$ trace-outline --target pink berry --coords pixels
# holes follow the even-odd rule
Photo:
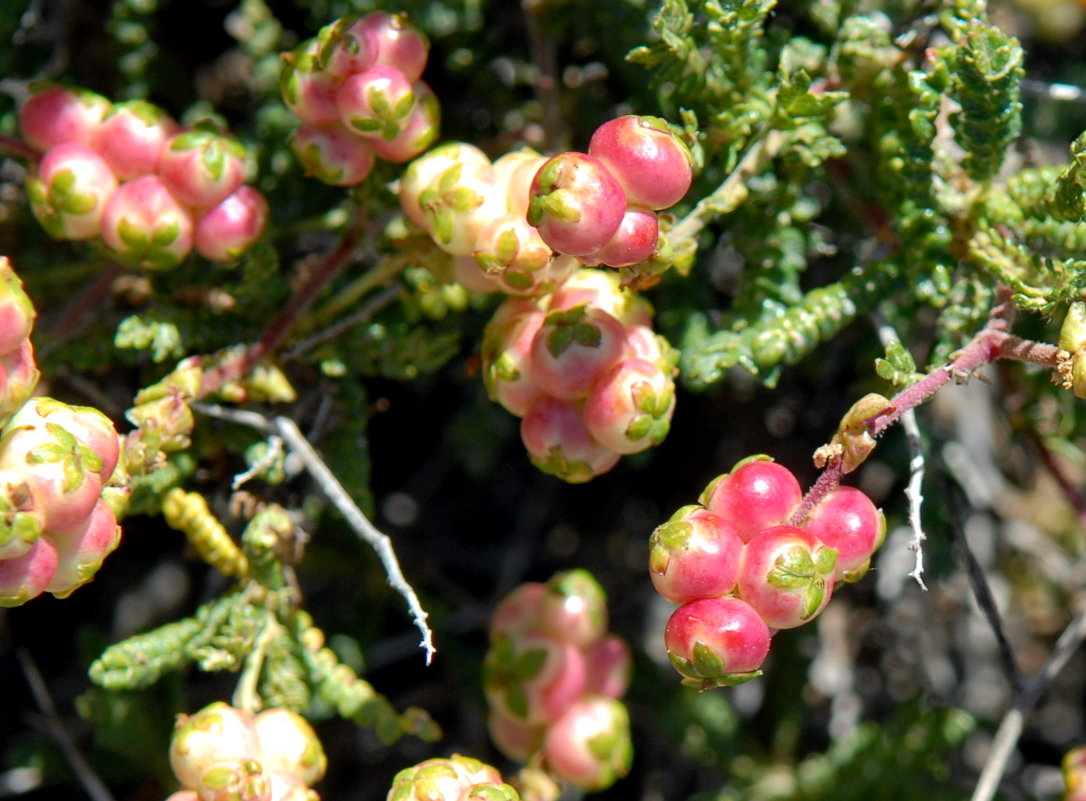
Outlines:
[[[869,566],[871,556],[881,544],[885,534],[885,520],[882,514],[862,491],[849,486],[840,485],[836,488],[812,510],[803,527],[817,537],[824,545],[837,550],[838,554],[834,577],[838,581],[856,581],[865,574]]]
[[[136,264],[152,269],[164,269],[176,266],[186,257],[192,248],[194,225],[192,214],[176,199],[157,176],[145,176],[121,185],[113,194],[103,213],[101,235],[117,259],[125,263]]]
[[[27,196],[34,214],[51,237],[67,240],[88,240],[98,235],[104,209],[117,188],[117,180],[107,164],[95,150],[84,144],[74,142],[57,145],[46,152],[39,165],[37,175],[28,178],[26,184]]]
[[[486,223],[479,229],[472,254],[480,269],[489,274],[497,277],[513,289],[527,293],[535,287],[535,274],[551,262],[552,252],[533,227],[529,225],[523,217],[512,214],[503,214]]]
[[[729,473],[719,477],[708,485],[699,500],[705,506],[735,526],[741,538],[747,542],[764,528],[784,523],[792,514],[802,500],[802,491],[793,473],[779,464],[760,457],[755,457],[741,463]]]
[[[440,105],[431,88],[424,81],[416,81],[412,86],[415,101],[401,127],[399,133],[389,140],[379,136],[369,140],[378,156],[387,161],[398,164],[407,162],[419,155],[438,138],[440,130]]]
[[[413,84],[400,70],[378,63],[365,72],[351,75],[345,78],[337,91],[336,102],[340,112],[340,121],[351,133],[368,138],[379,138],[390,141],[400,134],[415,104],[415,96]]]
[[[665,523],[656,528],[650,538],[649,572],[654,588],[666,599],[678,605],[703,598],[725,596],[734,590],[739,577],[743,548],[743,543],[733,526],[700,505],[689,505],[681,508]]]
[[[177,123],[158,107],[145,101],[135,100],[116,104],[95,131],[92,144],[113,171],[119,180],[123,181],[154,173],[158,170],[162,149],[166,142],[178,129]]]
[[[540,599],[539,618],[539,630],[557,640],[570,643],[580,648],[585,648],[596,642],[607,632],[608,619],[605,592],[594,576],[586,569],[573,569],[556,574],[545,583],[545,591]]]
[[[629,772],[633,756],[628,713],[624,704],[614,699],[590,696],[573,705],[563,716],[548,728],[543,745],[544,762],[548,770],[560,780],[592,792],[605,789]]]
[[[613,634],[606,634],[597,641],[584,649],[586,668],[586,693],[617,699],[624,695],[629,685],[632,671],[632,658],[629,646],[621,637]]]
[[[320,44],[316,39],[308,39],[291,52],[283,55],[284,66],[279,79],[280,92],[285,103],[303,123],[314,126],[323,126],[339,122],[340,116],[335,96],[343,79],[323,70],[319,62]]]
[[[532,373],[534,380],[545,393],[563,400],[583,399],[601,376],[625,355],[625,328],[619,321],[602,309],[591,307],[579,306],[568,310],[548,312],[531,345]]]
[[[618,229],[626,210],[627,200],[622,187],[599,160],[583,153],[567,152],[553,157],[541,166],[531,183],[529,209],[527,215],[528,222],[538,228],[544,240],[556,251],[578,257],[587,256],[605,246]]]
[[[483,665],[484,690],[491,707],[529,725],[550,723],[558,719],[584,692],[586,673],[583,655],[577,647],[569,643],[563,643],[547,636],[530,633],[518,636],[501,635],[492,642]]]
[[[675,406],[675,386],[670,374],[654,363],[638,358],[627,358],[612,366],[595,381],[585,401],[584,414],[585,425],[594,438],[607,448],[622,454],[632,454],[660,444],[667,435]]]
[[[0,562],[24,555],[41,536],[45,519],[45,511],[33,496],[28,485],[19,472],[9,469],[0,471]]]
[[[178,201],[193,208],[206,209],[215,206],[238,189],[245,180],[245,149],[237,140],[222,134],[209,125],[200,124],[193,128],[178,132],[168,139],[162,150],[158,174],[163,183]]]
[[[24,340],[30,335],[36,315],[36,311],[30,299],[25,292],[22,281],[12,267],[8,257],[0,255],[0,355],[9,353],[20,348]]]
[[[500,276],[490,276],[478,265],[472,256],[451,256],[453,279],[465,289],[472,293],[486,294],[499,292],[503,290],[503,286],[500,280]]]
[[[487,725],[490,736],[496,747],[508,758],[522,762],[528,762],[542,747],[544,735],[548,727],[544,724],[530,725],[513,716],[492,708],[487,714]]]
[[[665,645],[672,664],[684,678],[683,683],[701,690],[742,683],[758,676],[769,650],[770,642],[769,628],[752,606],[742,599],[729,597],[699,599],[681,606],[672,614],[665,629]]]
[[[492,641],[503,635],[509,635],[515,637],[528,633],[537,633],[540,629],[540,613],[542,600],[547,591],[546,583],[541,582],[527,582],[518,586],[504,597],[496,607],[491,617],[489,629],[489,636]]]
[[[375,63],[379,44],[372,28],[367,26],[358,17],[348,16],[337,20],[321,29],[316,38],[318,43],[317,58],[319,66],[327,74],[338,79],[369,70]]]
[[[602,248],[582,258],[586,265],[602,264],[617,268],[630,266],[652,258],[656,252],[659,239],[659,224],[655,212],[632,207],[627,209],[617,230],[608,242]]]
[[[370,142],[352,134],[337,122],[319,127],[304,124],[296,130],[291,141],[293,150],[309,176],[333,186],[356,186],[368,177],[375,163],[375,154]]]
[[[763,529],[745,544],[737,589],[737,594],[756,609],[768,626],[777,629],[793,628],[813,620],[828,604],[835,584],[834,571],[837,553],[834,549],[826,547],[811,533],[795,526],[780,525]]]
[[[585,428],[579,403],[566,401],[542,394],[530,407],[521,421],[521,437],[533,464],[544,472],[558,477],[570,483],[583,483],[610,470],[617,462],[620,456],[596,442]]]
[[[37,365],[31,340],[27,337],[18,348],[0,357],[0,423],[4,422],[13,413],[23,406],[36,390],[40,375]]]
[[[628,202],[632,205],[656,210],[668,208],[681,200],[688,190],[692,180],[692,157],[686,145],[672,133],[667,123],[659,118],[628,115],[614,119],[600,126],[591,138],[588,153],[603,162],[624,188]]]
[[[567,310],[583,304],[603,309],[628,327],[641,325],[650,327],[653,313],[651,305],[642,295],[624,288],[617,273],[613,271],[587,268],[577,271],[554,292],[549,303],[549,310]]]
[[[524,148],[504,154],[492,163],[498,185],[506,187],[507,212],[523,218],[528,212],[531,183],[536,173],[547,159],[532,148]]]
[[[490,167],[490,159],[478,148],[465,142],[450,142],[431,149],[410,163],[399,180],[398,192],[403,210],[409,219],[421,227],[427,227],[426,216],[419,203],[419,196],[440,175],[455,164],[469,162]],[[492,180],[495,175],[491,172]]]
[[[49,537],[39,537],[26,552],[17,557],[0,561],[0,607],[12,607],[21,605],[41,594],[49,584],[56,572],[57,566],[57,551]]]
[[[110,101],[100,95],[83,89],[53,85],[35,90],[20,110],[19,125],[22,138],[38,152],[44,152],[60,144],[71,143],[91,145],[97,127],[109,111],[111,106]]]
[[[210,261],[229,262],[237,259],[254,244],[258,241],[265,228],[269,214],[269,205],[263,194],[252,186],[243,184],[239,189],[215,206],[202,214],[195,221],[194,244],[197,251]]]
[[[76,589],[91,580],[100,567],[103,561],[120,543],[121,529],[113,512],[104,501],[98,500],[88,518],[84,523],[66,531],[50,531],[49,536],[56,546],[58,554],[58,566],[55,575],[45,589],[57,597],[64,598]]]
[[[373,12],[360,19],[358,25],[372,37],[377,49],[377,63],[394,67],[404,73],[410,81],[418,80],[421,76],[428,59],[429,41],[423,33],[409,23],[406,15],[381,12]]]
[[[541,393],[533,374],[531,355],[531,344],[546,315],[532,301],[508,300],[500,307],[505,313],[491,321],[484,330],[482,349],[483,377],[488,397],[519,417],[523,416]]]

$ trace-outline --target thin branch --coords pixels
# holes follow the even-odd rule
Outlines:
[[[529,46],[535,68],[534,92],[541,111],[541,125],[543,133],[543,150],[547,153],[554,153],[567,148],[567,138],[563,121],[557,71],[557,57],[555,41],[543,30],[540,18],[544,10],[544,4],[536,0],[522,0],[522,8],[529,41]]]
[[[368,322],[374,315],[400,296],[402,292],[402,286],[397,285],[388,287],[368,300],[358,311],[338,321],[332,325],[298,342],[283,354],[284,361],[290,361],[319,344],[334,338],[345,331],[351,328]]]
[[[106,785],[98,776],[75,744],[59,716],[45,682],[28,651],[22,647],[15,652],[44,721],[44,727],[49,734],[57,742],[74,773],[92,801],[116,801]]]
[[[413,589],[404,577],[390,539],[373,525],[366,517],[294,422],[286,417],[278,416],[270,420],[263,415],[251,411],[230,409],[220,406],[198,403],[192,405],[195,411],[249,426],[265,432],[278,434],[299,458],[325,495],[336,507],[359,536],[375,550],[387,574],[390,586],[405,598],[414,622],[422,636],[420,644],[424,648],[426,664],[431,664],[435,649],[432,632],[426,623],[428,616]]]

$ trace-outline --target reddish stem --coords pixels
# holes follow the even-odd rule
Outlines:
[[[0,134],[0,150],[5,150],[15,156],[25,159],[34,164],[38,159],[38,155],[36,151],[25,143],[18,139]]]
[[[293,325],[312,303],[323,288],[343,270],[357,241],[353,232],[345,236],[334,251],[322,260],[319,266],[265,330],[258,341],[240,350],[237,355],[226,359],[204,374],[201,386],[201,398],[214,393],[225,385],[238,380],[249,372],[263,358],[272,352],[283,342]]]

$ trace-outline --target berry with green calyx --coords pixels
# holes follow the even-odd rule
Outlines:
[[[96,150],[85,144],[71,142],[57,145],[47,151],[38,166],[37,174],[27,177],[26,189],[32,212],[49,235],[56,239],[81,241],[97,237],[107,204],[118,188],[116,177],[105,161]]]
[[[566,152],[551,158],[539,168],[530,186],[530,196],[527,221],[538,229],[542,237],[554,251],[578,257],[588,256],[606,245],[618,229],[626,212],[627,201],[622,187],[599,160],[582,153]]]
[[[699,599],[680,606],[671,616],[665,629],[665,643],[670,662],[683,677],[683,684],[700,690],[743,683],[759,676],[770,647],[770,630],[758,612],[745,600],[729,596]]]

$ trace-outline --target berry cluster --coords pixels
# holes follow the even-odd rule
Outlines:
[[[523,584],[503,599],[493,614],[490,630],[491,645],[484,663],[484,690],[490,706],[488,726],[496,746],[509,757],[526,763],[539,761],[555,779],[592,791],[604,789],[628,772],[632,757],[627,708],[620,700],[629,682],[631,659],[628,647],[619,636],[608,633],[605,591],[588,571],[578,569],[557,574],[548,581]]]
[[[545,161],[532,178],[527,218],[552,250],[575,257],[587,265],[630,266],[655,257],[662,242],[656,211],[665,209],[682,200],[692,181],[692,159],[690,151],[661,118],[629,115],[613,119],[600,126],[592,135],[587,153],[564,152]]]
[[[740,683],[759,675],[774,632],[810,622],[825,608],[838,581],[855,581],[864,574],[885,533],[884,517],[864,493],[843,484],[830,491],[806,516],[801,525],[789,524],[803,501],[800,485],[791,471],[761,455],[745,459],[707,486],[697,504],[683,507],[653,532],[650,541],[649,569],[654,586],[665,599],[680,605],[666,625],[665,642],[670,660],[683,677],[684,684],[702,689]]]
[[[222,702],[214,702],[192,716],[179,716],[171,741],[169,756],[170,764],[182,788],[171,795],[168,801],[232,801],[239,798],[248,801],[318,801],[318,794],[309,788],[323,777],[326,766],[326,758],[319,740],[306,720],[292,711],[275,708],[265,710],[254,716]]]
[[[546,158],[529,148],[513,151],[492,162],[480,149],[467,143],[450,142],[433,149],[410,164],[399,181],[400,202],[407,218],[424,230],[441,250],[452,255],[456,279],[471,291],[498,292],[520,297],[535,297],[552,291],[581,266],[572,258],[555,256],[536,230],[526,221],[528,188],[536,171]]]
[[[485,801],[519,801],[520,797],[515,788],[505,782],[499,772],[491,766],[476,759],[455,753],[452,757],[430,759],[397,772],[385,801],[473,801],[485,799]]]
[[[126,496],[124,467],[119,465],[121,441],[111,421],[96,409],[68,405],[48,397],[32,397],[39,375],[30,339],[35,312],[7,258],[0,256],[0,420],[4,424],[0,432],[0,606],[19,606],[46,591],[63,598],[92,578],[104,559],[119,543],[120,533],[116,513]]]
[[[611,469],[622,455],[636,453],[661,442],[667,434],[675,405],[674,350],[651,329],[651,307],[643,298],[622,289],[615,273],[585,268],[575,274],[550,295],[540,299],[509,298],[500,305],[484,331],[482,354],[484,381],[490,398],[521,418],[521,437],[533,463],[545,472],[572,483],[584,482]]]
[[[221,262],[235,260],[260,238],[269,215],[268,202],[256,188],[245,184],[245,150],[237,140],[205,122],[183,129],[157,106],[138,100],[111,104],[106,98],[82,89],[50,85],[36,91],[21,108],[19,123],[23,140],[42,156],[25,187],[34,214],[51,237],[67,240],[88,240],[100,237],[116,260],[155,269],[171,268],[181,262],[193,248],[207,259]]]
[[[432,89],[420,78],[428,60],[429,42],[422,32],[408,24],[404,15],[374,12],[361,17],[344,17],[322,28],[316,36],[301,43],[293,52],[284,55],[285,66],[279,82],[285,102],[302,123],[292,139],[293,150],[309,174],[326,183],[338,186],[356,186],[369,175],[377,158],[401,164],[417,156],[438,138],[440,107]]]

